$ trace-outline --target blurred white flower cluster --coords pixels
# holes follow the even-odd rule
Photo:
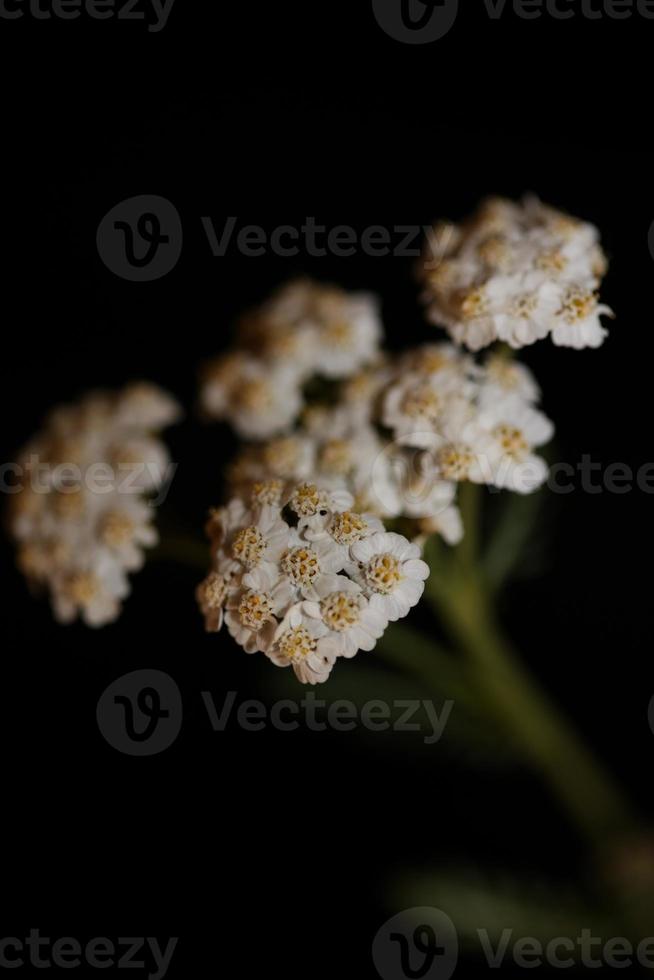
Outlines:
[[[54,616],[65,624],[80,616],[88,626],[101,626],[115,619],[120,614],[121,602],[130,592],[127,573],[139,570],[144,561],[143,548],[157,544],[157,533],[152,524],[154,510],[146,498],[161,487],[167,477],[170,460],[166,447],[154,434],[176,420],[181,412],[176,402],[162,390],[147,383],[136,383],[117,393],[93,392],[76,404],[57,408],[50,414],[42,431],[26,446],[16,464],[17,479],[10,502],[9,527],[18,544],[18,565],[32,586],[49,590]]]
[[[600,245],[597,228],[545,205],[535,198],[527,198],[521,205],[501,198],[490,198],[462,225],[443,223],[435,227],[430,248],[420,267],[430,321],[447,329],[455,342],[476,351],[500,339],[516,349],[550,336],[554,344],[578,349],[601,346],[607,332],[599,317],[612,314],[609,307],[599,302],[598,289],[608,266]]]
[[[353,498],[346,491],[324,488],[312,483],[301,483],[285,488],[281,481],[273,480],[255,485],[248,501],[238,497],[211,515],[206,529],[211,542],[212,569],[196,591],[208,631],[218,631],[224,621],[231,636],[249,653],[262,652],[278,667],[291,666],[301,683],[324,683],[338,658],[353,658],[359,650],[372,650],[390,622],[403,618],[421,597],[430,569],[420,557],[420,549],[400,534],[387,532],[375,515],[353,512]]]
[[[331,490],[345,490],[353,496],[355,509],[383,518],[410,521],[416,535],[438,533],[450,544],[457,544],[464,533],[456,501],[458,483],[467,480],[528,494],[540,487],[547,477],[547,465],[532,451],[550,440],[554,426],[535,406],[541,394],[528,368],[499,354],[490,355],[482,365],[449,343],[440,343],[411,349],[391,363],[380,356],[375,367],[370,367],[334,387],[330,403],[311,403],[285,433],[269,441],[246,444],[228,469],[228,494],[248,500],[256,485],[276,480],[283,496],[296,481],[314,482]]]
[[[200,393],[201,405],[207,417],[227,420],[241,437],[254,440],[267,439],[286,430],[304,405],[302,389],[307,380],[315,375],[333,379],[347,378],[377,357],[382,334],[378,305],[375,297],[365,293],[350,294],[340,289],[300,279],[285,286],[258,308],[245,315],[239,325],[236,349],[206,366]]]

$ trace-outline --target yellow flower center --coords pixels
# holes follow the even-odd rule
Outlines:
[[[283,483],[279,480],[274,479],[268,481],[255,483],[252,489],[251,499],[253,504],[279,506],[283,490]]]
[[[483,286],[472,290],[465,295],[461,302],[461,314],[466,319],[472,319],[482,315],[488,310],[488,298]]]
[[[287,552],[282,556],[281,562],[282,570],[295,584],[309,586],[320,573],[320,565],[316,554],[308,548],[299,547]]]
[[[461,445],[450,444],[439,450],[436,456],[436,460],[444,479],[449,480],[455,480],[459,481],[467,478],[470,467],[473,461],[473,455],[465,446]]]
[[[511,255],[511,250],[505,237],[500,234],[494,234],[485,239],[480,245],[478,251],[480,257],[485,264],[494,270],[505,269],[510,265]]]
[[[250,526],[238,532],[234,539],[232,547],[232,554],[235,560],[239,561],[247,567],[252,568],[259,564],[262,559],[265,552],[266,544],[264,536],[258,528],[254,526]]]
[[[344,512],[339,514],[334,515],[330,529],[330,534],[337,543],[341,545],[349,545],[358,540],[362,537],[367,527],[365,520],[359,514],[352,512]]]
[[[237,406],[247,411],[258,413],[264,412],[269,406],[271,401],[271,397],[269,385],[265,380],[259,379],[251,379],[242,383],[238,388],[235,394],[235,401]]]
[[[323,447],[320,456],[320,464],[324,471],[335,474],[344,475],[348,473],[352,467],[352,447],[350,442],[346,440],[333,439],[328,441]]]
[[[550,272],[560,272],[564,270],[568,263],[566,258],[558,249],[550,249],[540,253],[536,260],[536,264],[539,269]]]
[[[501,425],[496,428],[495,433],[501,444],[503,451],[508,455],[514,457],[519,457],[523,455],[528,451],[529,447],[528,443],[520,429],[505,425]]]
[[[294,663],[298,663],[305,659],[315,651],[317,644],[305,627],[300,626],[286,631],[279,640],[278,644],[281,654],[290,661]]]
[[[435,421],[439,414],[441,406],[441,397],[428,385],[423,385],[408,391],[404,397],[402,404],[402,409],[404,413],[411,418],[423,418],[431,421]]]
[[[597,301],[596,293],[580,289],[573,289],[568,292],[559,313],[568,323],[573,324],[585,320],[592,314],[595,309]]]
[[[342,349],[349,349],[352,345],[353,330],[351,324],[344,320],[338,319],[330,322],[323,328],[324,338],[326,343]]]
[[[215,610],[220,608],[223,604],[225,600],[227,592],[227,584],[225,578],[217,572],[211,572],[204,581],[201,587],[202,601],[204,606],[208,609]]]
[[[296,488],[289,501],[289,505],[294,512],[300,516],[306,517],[313,516],[319,509],[321,502],[321,496],[316,486],[312,484],[301,484]]]
[[[321,602],[321,611],[324,622],[333,630],[339,632],[345,631],[356,624],[360,617],[360,608],[357,599],[348,593],[341,592],[331,594]]]
[[[389,554],[382,554],[373,558],[366,566],[365,573],[366,580],[373,590],[382,594],[390,594],[401,580],[400,564],[397,558]]]
[[[293,437],[274,440],[267,444],[263,452],[264,462],[267,469],[276,476],[286,477],[293,472],[299,458],[299,441]]]
[[[259,593],[253,590],[248,590],[243,596],[239,604],[238,609],[239,616],[242,624],[253,631],[259,631],[266,623],[272,619],[273,609],[273,604],[271,599],[266,593]]]

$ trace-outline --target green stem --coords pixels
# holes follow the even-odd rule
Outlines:
[[[480,689],[500,724],[541,772],[575,821],[598,850],[608,847],[637,828],[637,822],[613,781],[603,770],[566,721],[533,682],[504,635],[496,617],[488,588],[481,574],[478,554],[479,488],[464,484],[462,498],[467,546],[457,548],[456,571],[450,575],[433,574],[428,583],[428,594],[451,635],[467,656]]]
[[[528,756],[538,767],[577,823],[596,847],[602,848],[634,829],[636,823],[613,781],[603,771],[560,714],[532,682],[504,637],[477,581],[471,580],[458,596],[438,605],[448,627],[476,667],[479,684],[494,708],[501,725],[505,727]]]

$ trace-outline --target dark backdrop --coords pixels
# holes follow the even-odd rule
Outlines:
[[[654,211],[651,187],[651,21],[522,21],[510,13],[494,23],[472,2],[447,37],[426,47],[397,44],[379,29],[368,3],[220,5],[178,0],[167,27],[156,35],[137,24],[0,21],[0,64],[3,77],[4,297],[1,405],[3,460],[10,459],[52,404],[92,387],[148,376],[183,399],[188,419],[169,436],[179,470],[165,508],[166,519],[200,534],[205,508],[219,499],[221,469],[233,443],[221,427],[200,427],[192,413],[197,363],[227,345],[231,318],[285,278],[300,271],[381,292],[390,346],[427,340],[409,259],[349,258],[211,256],[199,216],[273,227],[314,216],[323,225],[423,224],[440,215],[462,216],[489,191],[517,195],[528,190],[599,225],[612,262],[604,294],[619,316],[603,349],[581,354],[540,345],[527,354],[543,385],[545,409],[557,424],[559,458],[576,463],[585,452],[604,465],[618,460],[636,468],[652,458],[650,410],[653,261],[647,242]],[[198,701],[201,689],[266,697],[267,673],[224,638],[205,638],[192,599],[197,573],[160,561],[140,574],[120,622],[100,632],[55,626],[45,603],[32,602],[3,541],[2,637],[4,676],[1,691],[5,834],[3,935],[24,935],[32,926],[49,935],[179,935],[170,976],[372,975],[370,939],[391,910],[382,889],[395,870],[459,862],[565,880],[578,874],[579,842],[536,781],[528,776],[467,769],[445,752],[426,755],[411,741],[362,744],[346,735],[212,734]],[[646,721],[651,693],[651,496],[636,491],[624,495],[575,493],[550,500],[545,560],[538,574],[511,587],[506,620],[534,670],[646,810],[652,803],[649,775],[653,738]],[[109,681],[138,667],[159,667],[174,676],[188,701],[184,732],[171,750],[148,761],[122,757],[103,741],[95,724],[95,702]],[[184,220],[185,248],[175,272],[155,283],[131,284],[114,277],[98,258],[94,239],[99,219],[121,199],[148,192],[172,200]]]

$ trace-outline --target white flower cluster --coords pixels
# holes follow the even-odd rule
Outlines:
[[[208,631],[218,631],[224,621],[231,636],[249,653],[262,652],[278,667],[292,666],[300,682],[314,684],[325,682],[338,658],[353,658],[359,650],[372,650],[390,622],[403,618],[421,597],[429,570],[418,547],[399,534],[386,532],[377,517],[352,511],[353,499],[347,492],[319,487],[312,483],[298,483],[285,493],[282,482],[273,480],[256,485],[247,504],[239,497],[212,513],[206,529],[211,542],[212,570],[196,591]]]
[[[55,619],[66,624],[80,616],[88,626],[102,626],[118,617],[122,601],[130,592],[127,573],[140,569],[144,560],[143,549],[157,543],[157,533],[152,524],[154,510],[145,497],[159,488],[167,475],[169,457],[165,445],[152,435],[177,419],[180,410],[172,398],[153,385],[138,382],[115,394],[93,392],[78,403],[53,410],[43,430],[25,447],[17,463],[18,478],[10,504],[10,531],[18,543],[18,565],[32,586],[49,590]]]
[[[267,439],[285,431],[298,415],[304,403],[302,389],[307,380],[316,375],[331,379],[345,379],[376,359],[382,334],[378,306],[374,296],[362,293],[349,294],[343,290],[301,279],[286,285],[265,303],[245,316],[239,325],[236,348],[207,366],[203,375],[200,396],[201,405],[207,417],[227,420],[241,437],[254,440]]]
[[[462,225],[441,223],[434,230],[429,253],[421,264],[420,275],[424,283],[429,320],[447,329],[454,341],[476,351],[500,339],[516,349],[550,336],[554,344],[578,349],[601,346],[607,333],[600,321],[601,315],[612,315],[610,308],[598,301],[598,290],[608,264],[599,244],[598,229],[528,197],[521,205],[495,197],[484,202],[474,216]]]
[[[384,361],[343,382],[332,405],[315,405],[305,410],[299,426],[270,441],[246,446],[229,467],[229,492],[247,499],[257,484],[278,481],[283,495],[297,481],[315,482],[331,490],[345,490],[354,497],[356,511],[371,513],[384,519],[407,518],[417,522],[417,533],[440,533],[449,544],[457,544],[464,533],[456,501],[457,487],[463,479],[527,493],[536,490],[547,477],[547,466],[532,450],[546,443],[554,433],[552,423],[535,407],[541,392],[527,367],[500,355],[490,355],[482,365],[449,343],[425,345],[407,352],[392,365]]]
[[[551,421],[535,407],[541,395],[536,382],[526,367],[499,354],[490,355],[483,364],[478,364],[470,357],[447,345],[434,345],[407,354],[400,365],[397,377],[383,395],[382,422],[394,435],[396,444],[421,450],[420,467],[423,482],[435,492],[440,487],[465,480],[529,494],[545,483],[548,471],[545,461],[532,451],[550,441],[555,430]]]

